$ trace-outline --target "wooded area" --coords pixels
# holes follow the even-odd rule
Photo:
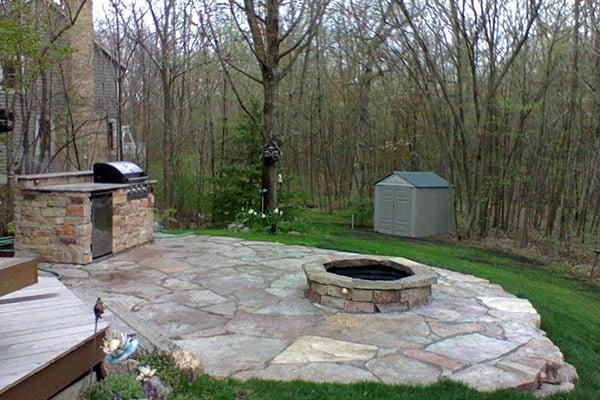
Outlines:
[[[600,230],[600,4],[592,0],[312,0],[293,1],[277,0],[172,0],[127,2],[111,0],[105,16],[96,15],[100,40],[127,69],[120,75],[122,120],[133,127],[137,141],[148,144],[147,171],[160,182],[157,197],[161,210],[174,208],[181,223],[228,222],[242,206],[259,207],[262,188],[266,207],[309,205],[331,210],[346,207],[368,210],[374,182],[394,170],[434,170],[454,184],[459,236],[484,238],[499,233],[517,234],[524,246],[533,233],[565,243],[596,243]]]

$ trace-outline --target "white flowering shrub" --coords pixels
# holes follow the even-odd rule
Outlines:
[[[276,233],[280,224],[285,217],[284,211],[276,207],[271,213],[263,213],[251,208],[247,210],[243,208],[237,215],[235,223],[241,225],[254,229],[266,229],[272,233]]]

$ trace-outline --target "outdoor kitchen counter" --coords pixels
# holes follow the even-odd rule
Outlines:
[[[25,190],[43,192],[95,192],[116,190],[123,188],[127,188],[131,186],[131,184],[105,183],[97,183],[90,182],[86,183],[78,183],[58,185],[54,185],[40,186],[27,188]],[[158,181],[150,180],[149,179],[148,184],[154,184]]]
[[[28,177],[15,177],[15,255],[20,256],[35,257],[44,262],[61,263],[88,264],[95,258],[118,252],[152,241],[154,237],[154,198],[152,186],[156,181],[149,180],[143,171],[130,163],[112,165],[105,162],[106,171],[77,173],[67,172],[62,175],[57,173],[37,175],[33,180]],[[122,174],[117,167],[126,171]]]

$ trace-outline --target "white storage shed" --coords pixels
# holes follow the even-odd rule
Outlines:
[[[399,236],[418,238],[443,233],[453,232],[455,228],[454,223],[453,189],[447,181],[433,172],[416,172],[396,171],[376,183],[374,193],[374,231]]]

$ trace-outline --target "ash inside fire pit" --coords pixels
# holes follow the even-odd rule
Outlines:
[[[408,277],[414,274],[407,272],[376,262],[368,262],[363,265],[351,266],[333,266],[328,268],[326,267],[327,272],[352,278],[374,281],[392,281]]]

